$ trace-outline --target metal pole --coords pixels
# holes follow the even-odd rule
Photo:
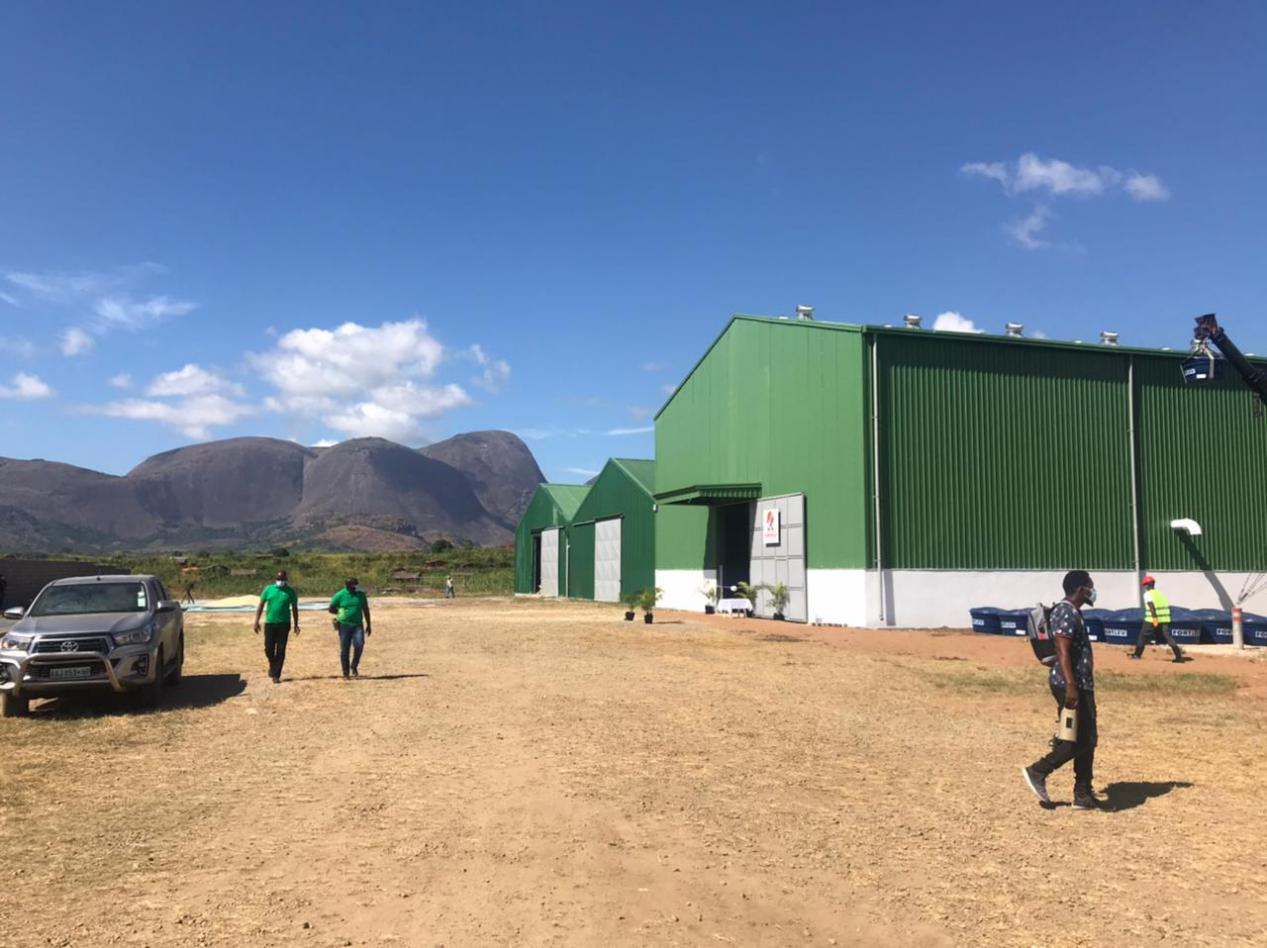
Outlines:
[[[1234,648],[1244,649],[1243,628],[1243,608],[1238,604],[1233,606],[1232,613],[1232,636]]]
[[[1135,574],[1134,581],[1139,604],[1143,604],[1143,592],[1139,581],[1142,575],[1141,568],[1140,516],[1138,490],[1138,447],[1135,420],[1135,385],[1134,358],[1132,354],[1128,358],[1128,428],[1130,447],[1131,502],[1132,522],[1133,556]]]

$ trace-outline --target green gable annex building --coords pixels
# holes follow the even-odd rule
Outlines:
[[[784,583],[789,589],[788,619],[866,626],[964,627],[972,606],[1022,607],[1058,596],[1064,571],[1086,567],[1096,578],[1101,604],[1113,609],[1140,604],[1139,576],[1151,572],[1174,604],[1228,608],[1248,576],[1267,570],[1267,419],[1255,416],[1256,400],[1235,374],[1207,386],[1185,386],[1179,366],[1186,353],[997,336],[735,316],[655,417],[654,514],[654,582],[664,590],[662,607],[701,610],[705,584]],[[1246,609],[1267,612],[1267,592],[1245,602]]]

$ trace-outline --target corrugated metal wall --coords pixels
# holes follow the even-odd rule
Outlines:
[[[621,596],[654,586],[656,562],[656,516],[654,512],[654,462],[613,459],[606,464],[574,516],[577,523],[621,516]],[[575,590],[571,594],[578,598],[594,598],[594,558],[592,526],[585,568],[580,565],[581,556],[575,544],[572,553],[572,568],[578,579],[582,578],[578,570],[587,568],[585,594]]]
[[[883,566],[910,569],[1130,569],[1133,559],[1128,391],[1124,355],[1091,348],[1077,351],[990,339],[954,339],[914,331],[873,335],[878,348]]]
[[[534,593],[533,534],[547,528],[567,526],[585,494],[585,488],[574,485],[543,484],[538,486],[516,529],[515,552],[515,593]],[[560,535],[559,575],[561,588],[566,584],[566,530]]]
[[[1135,356],[1139,419],[1144,567],[1153,570],[1224,570],[1257,572],[1267,570],[1267,418],[1255,415],[1256,398],[1230,367],[1227,378],[1210,385],[1184,385],[1176,358]],[[1202,536],[1187,540],[1169,526],[1171,520],[1190,517],[1202,525]]]
[[[595,530],[593,521],[575,523],[567,530],[570,544],[568,592],[569,598],[586,599],[594,599],[594,560]]]
[[[736,317],[656,418],[656,490],[662,492],[703,484],[760,483],[762,495],[804,493],[815,518],[807,535],[809,564],[818,568],[864,567],[867,563],[868,503],[865,438],[867,432],[865,355],[861,328]],[[706,515],[667,518],[658,531],[657,564],[661,569],[704,568],[706,537],[698,528],[708,520]]]

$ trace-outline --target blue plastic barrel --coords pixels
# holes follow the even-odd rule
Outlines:
[[[1000,634],[999,614],[1004,611],[994,607],[978,607],[970,609],[973,630],[978,633],[991,634]]]
[[[1010,636],[1028,636],[1028,622],[1031,610],[1000,610],[998,615],[999,627],[999,634]]]
[[[1095,642],[1104,641],[1104,620],[1113,616],[1112,610],[1102,609],[1083,609],[1082,614],[1089,638]]]
[[[1219,609],[1192,610],[1192,614],[1200,623],[1202,627],[1201,641],[1206,644],[1232,644],[1232,629],[1231,612]]]
[[[1267,647],[1267,617],[1250,613],[1244,613],[1243,638],[1245,645],[1262,646]]]
[[[1197,611],[1179,607],[1171,607],[1171,615],[1170,632],[1173,639],[1178,645],[1195,645],[1201,641],[1203,623]]]
[[[1138,608],[1116,610],[1103,620],[1104,640],[1107,644],[1116,645],[1132,646],[1137,645],[1143,621],[1143,610]]]

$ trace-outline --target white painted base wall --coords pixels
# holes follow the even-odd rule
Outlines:
[[[655,572],[655,585],[664,591],[658,605],[664,608],[703,612],[707,601],[701,589],[706,582],[717,583],[717,570],[656,570]]]
[[[1040,601],[1050,603],[1062,597],[1061,582],[1066,571],[969,571],[808,569],[807,574],[808,615],[810,622],[864,627],[925,628],[970,628],[970,607],[1027,608]],[[1174,607],[1230,609],[1249,575],[1244,573],[1218,574],[1212,579],[1201,573],[1151,573]],[[656,570],[656,585],[665,590],[662,607],[702,612],[706,601],[699,588],[708,580],[717,581],[714,570]],[[1141,591],[1135,572],[1091,571],[1098,593],[1097,608],[1119,609],[1141,606]],[[1267,614],[1267,589],[1245,602],[1246,611]]]

